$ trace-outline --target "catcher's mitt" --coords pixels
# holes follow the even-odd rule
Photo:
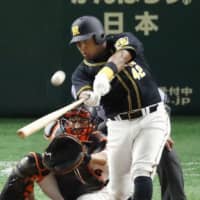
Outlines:
[[[63,135],[61,136],[55,137],[46,149],[43,155],[43,162],[46,167],[50,170],[57,174],[63,174],[68,173],[75,169],[81,164],[84,159],[84,155],[85,155],[83,146],[81,142],[79,140],[72,136],[67,135]]]

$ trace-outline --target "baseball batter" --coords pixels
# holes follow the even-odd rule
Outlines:
[[[71,27],[72,37],[71,44],[75,44],[83,57],[83,61],[79,65],[74,72],[72,76],[72,85],[74,85],[78,98],[89,97],[85,104],[89,106],[93,106],[102,105],[108,119],[107,125],[108,129],[108,141],[107,145],[109,173],[109,181],[106,190],[91,195],[87,195],[87,199],[108,199],[123,200],[132,195],[134,200],[148,200],[152,199],[152,178],[154,174],[167,138],[169,137],[170,129],[169,119],[159,94],[157,85],[148,70],[148,66],[145,60],[142,43],[131,33],[124,33],[106,36],[102,24],[98,19],[92,16],[84,16],[77,19],[73,22]]]

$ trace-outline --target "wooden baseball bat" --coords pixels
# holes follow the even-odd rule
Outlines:
[[[42,128],[43,128],[49,123],[57,119],[63,115],[67,112],[77,107],[83,103],[86,99],[87,98],[82,98],[78,100],[77,100],[74,102],[59,109],[40,118],[25,126],[18,130],[17,131],[18,136],[22,138],[29,136]]]

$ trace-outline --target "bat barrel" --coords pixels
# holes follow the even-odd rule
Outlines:
[[[87,98],[82,98],[78,100],[57,110],[40,118],[37,120],[25,126],[18,130],[17,129],[17,133],[20,138],[24,138],[38,131],[43,128],[49,123],[55,120],[56,120],[67,112],[77,107],[83,103]]]

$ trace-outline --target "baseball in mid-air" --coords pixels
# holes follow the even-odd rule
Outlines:
[[[58,86],[62,85],[65,80],[66,76],[65,72],[61,70],[60,70],[58,71],[57,71],[52,75],[51,80],[50,80],[52,85],[54,86]]]

